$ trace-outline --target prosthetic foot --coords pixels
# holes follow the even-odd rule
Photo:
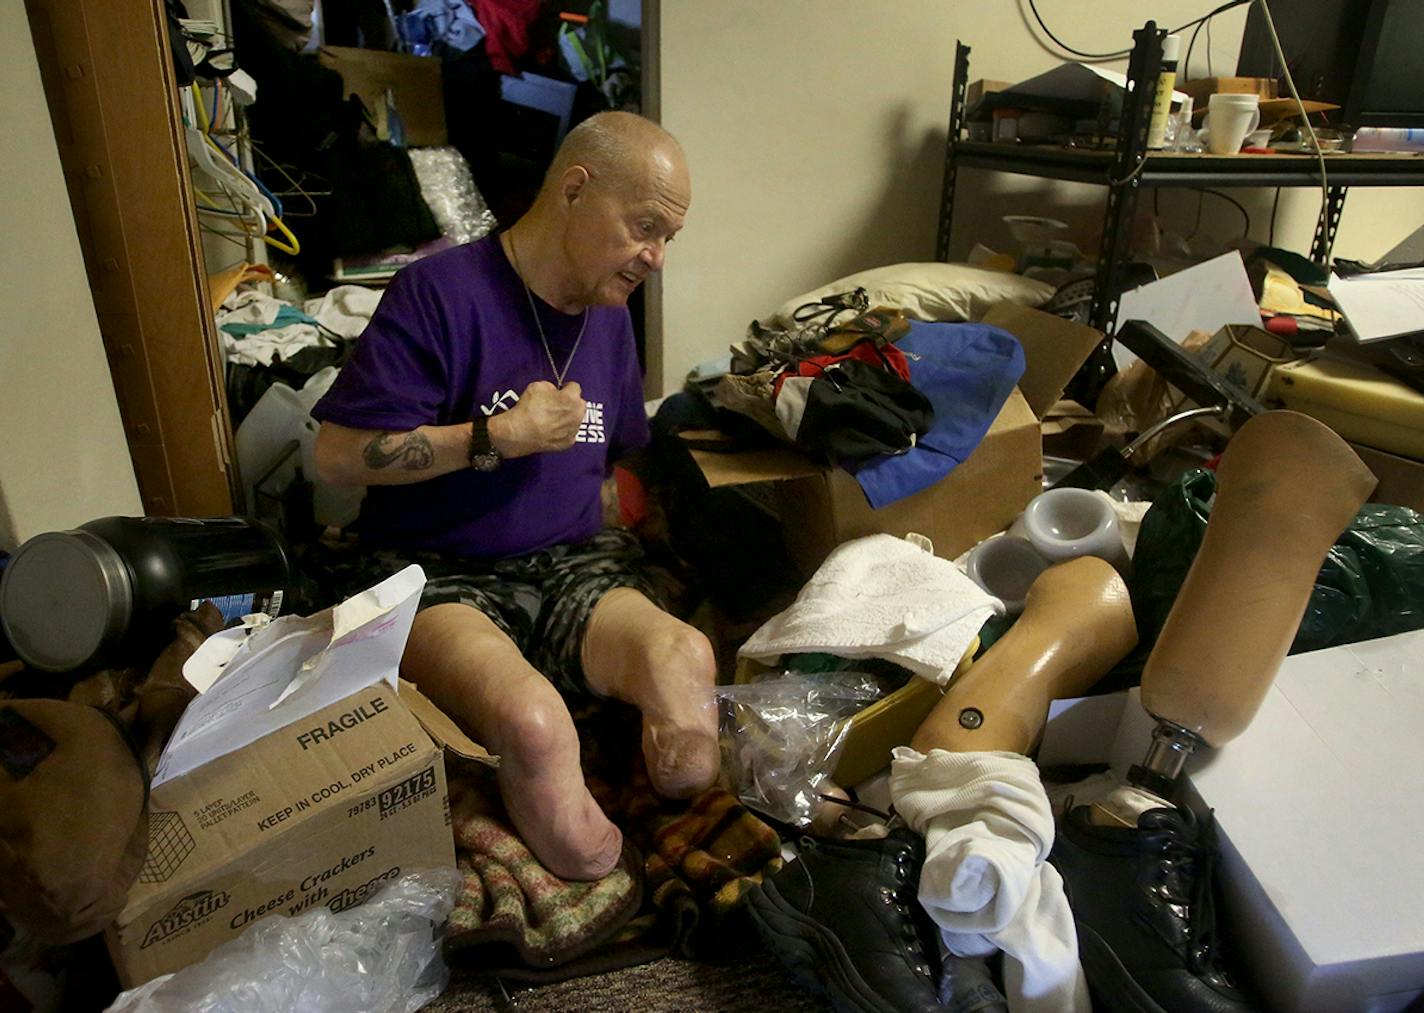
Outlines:
[[[1083,694],[1138,643],[1128,589],[1112,565],[1096,557],[1084,556],[1055,565],[1038,576],[1028,591],[1022,616],[969,670],[955,680],[915,733],[910,746],[923,754],[935,748],[959,752],[996,750],[1027,754],[1040,736],[1051,700]]]
[[[1239,735],[1254,716],[1294,636],[1325,553],[1374,488],[1376,480],[1344,442],[1323,424],[1293,412],[1268,412],[1247,421],[1228,446],[1218,469],[1218,489],[1203,543],[1145,668],[1141,701],[1159,723],[1146,759],[1130,771],[1129,781],[1101,803],[1076,808],[1061,818],[1051,860],[1062,876],[1077,926],[1082,964],[1102,1007],[1112,1010],[1230,1013],[1251,1008],[1223,970],[1215,943],[1212,911],[1214,840],[1188,810],[1168,802],[1186,758],[1200,745],[1219,747]]]

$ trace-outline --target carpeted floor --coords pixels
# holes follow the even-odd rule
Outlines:
[[[573,1010],[582,1013],[685,1013],[692,1011],[715,1011],[719,1013],[823,1013],[830,1008],[819,997],[795,986],[770,959],[759,958],[735,968],[666,958],[653,963],[534,988],[510,982],[501,985],[488,979],[456,978],[441,998],[423,1008],[430,1013],[499,1013],[510,1010],[550,1013]]]

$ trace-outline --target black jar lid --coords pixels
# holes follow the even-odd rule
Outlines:
[[[87,531],[77,530],[42,534],[29,539],[17,551],[0,578],[0,624],[15,651],[28,666],[44,671],[65,672],[85,666],[120,639],[128,627],[132,608],[130,575],[123,559],[108,543]]]

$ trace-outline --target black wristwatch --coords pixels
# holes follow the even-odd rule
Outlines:
[[[479,416],[472,420],[472,428],[469,446],[468,460],[471,467],[476,470],[486,472],[494,470],[502,460],[502,456],[491,440],[488,429],[489,419],[483,416]]]

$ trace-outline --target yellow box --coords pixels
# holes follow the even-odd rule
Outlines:
[[[1326,356],[1309,362],[1274,367],[1266,396],[1324,423],[1348,440],[1407,458],[1424,459],[1424,395],[1369,364]]]

